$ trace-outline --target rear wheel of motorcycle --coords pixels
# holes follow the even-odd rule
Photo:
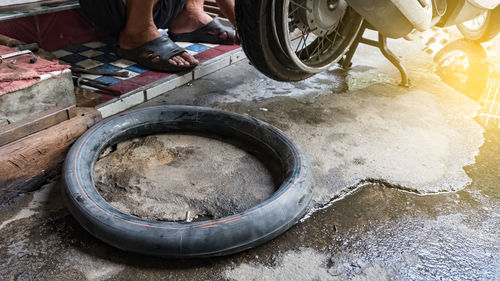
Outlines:
[[[487,11],[474,19],[463,23],[457,24],[458,28],[464,37],[466,39],[479,42],[486,42],[494,38],[500,31],[500,7],[490,11]]]
[[[257,69],[270,78],[281,81],[300,81],[326,69],[334,63],[341,59],[352,43],[362,23],[362,18],[350,8],[346,6],[345,14],[343,18],[344,23],[341,32],[341,36],[337,36],[337,32],[325,33],[323,37],[319,36],[302,49],[313,52],[316,46],[326,45],[327,39],[337,38],[335,42],[331,44],[331,48],[321,53],[325,55],[317,62],[311,63],[301,54],[290,53],[291,40],[290,35],[293,31],[287,30],[287,21],[282,19],[288,16],[288,10],[283,9],[289,2],[285,0],[236,0],[236,9],[237,26],[241,39],[243,48],[248,58]],[[307,19],[302,18],[303,23],[302,28],[306,28]],[[333,1],[320,1],[326,4]],[[332,2],[344,2],[342,0]],[[312,1],[313,5],[318,2]],[[320,4],[314,7],[321,7]]]

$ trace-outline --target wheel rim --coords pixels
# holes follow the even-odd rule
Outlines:
[[[486,23],[489,12],[488,10],[477,17],[471,20],[464,22],[463,21],[463,26],[467,28],[468,30],[473,31],[477,31],[481,29],[484,25]]]
[[[356,24],[350,25],[346,21],[350,20],[348,4],[343,0],[280,0],[282,4],[281,16],[275,16],[274,27],[277,37],[280,38],[280,44],[286,55],[290,58],[293,65],[299,69],[306,72],[315,73],[323,71],[339,60],[353,40],[354,36],[359,30],[361,21]],[[276,7],[281,6],[276,3]]]

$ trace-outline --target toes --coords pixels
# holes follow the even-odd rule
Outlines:
[[[184,63],[185,61],[178,56],[175,56],[172,58],[177,64],[178,65],[182,66],[186,65]]]
[[[178,65],[176,61],[172,58],[171,57],[168,61],[169,64],[176,66]]]
[[[200,62],[187,52],[185,52],[180,55],[186,62],[188,62],[189,65],[198,65],[199,63]]]
[[[183,53],[173,56],[166,61],[171,65],[176,66],[195,66],[199,64],[198,60],[196,60],[193,56],[186,52],[183,52]],[[143,56],[146,57],[151,60],[151,62],[155,63],[159,63],[161,61],[161,57],[159,56],[155,56],[151,53],[143,54]]]

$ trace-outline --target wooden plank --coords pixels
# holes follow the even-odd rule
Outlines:
[[[47,111],[41,112],[31,117],[15,123],[6,126],[0,127],[0,146],[7,144],[25,137],[70,119],[76,115],[76,110],[74,105],[67,105],[65,106],[59,106]]]
[[[60,172],[60,168],[70,147],[76,139],[97,122],[101,119],[100,112],[93,108],[77,108],[76,113],[76,117],[44,130],[4,146],[0,147],[0,197],[2,201],[11,198],[21,192],[31,191],[44,181],[48,175],[56,174]]]

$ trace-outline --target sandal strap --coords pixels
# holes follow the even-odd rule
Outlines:
[[[233,44],[235,39],[235,31],[231,28],[224,25],[216,18],[209,23],[194,31],[186,33],[169,33],[169,35],[174,41],[189,42],[211,43],[214,44]],[[223,39],[219,36],[227,32],[227,39]],[[215,30],[219,30],[217,34],[211,33]]]
[[[180,66],[172,65],[167,62],[171,57],[185,52],[185,50],[172,41],[167,35],[163,36],[148,42],[132,50],[128,50],[117,47],[116,50],[117,55],[123,58],[134,61],[144,66],[155,70],[164,71],[175,72],[193,69],[195,66]],[[159,56],[160,60],[159,62],[153,62],[152,59]],[[151,56],[144,56],[145,53],[151,53]]]
[[[146,52],[151,52],[153,53],[151,57],[159,56],[162,60],[167,60],[174,56],[179,54],[185,52],[185,50],[172,41],[168,36],[163,36],[148,42],[137,48],[131,51],[137,52],[136,54],[140,55]]]
[[[216,18],[213,19],[213,20],[198,30],[199,31],[203,31],[207,33],[211,32],[214,30],[219,30],[218,36],[219,36],[225,32],[228,36],[228,39],[234,39],[234,30],[224,25]]]

